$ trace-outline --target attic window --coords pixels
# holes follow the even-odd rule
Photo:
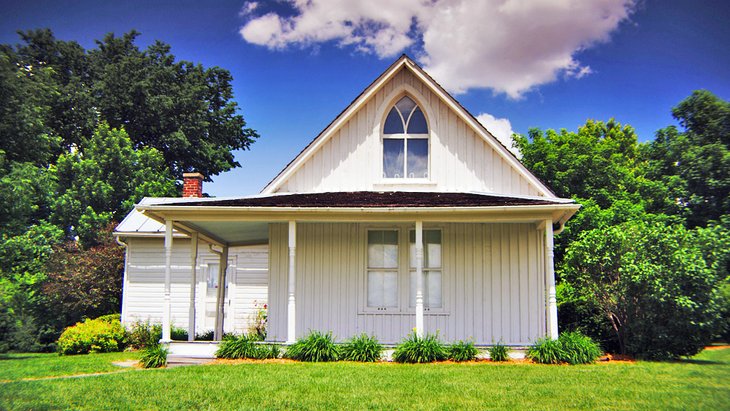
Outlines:
[[[390,110],[386,118],[383,130],[383,178],[428,178],[429,150],[428,138],[429,134],[427,122],[424,114],[420,107],[408,96],[403,96]]]

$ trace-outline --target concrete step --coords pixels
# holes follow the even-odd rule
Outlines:
[[[198,365],[209,363],[215,360],[214,358],[206,357],[194,357],[182,355],[169,354],[167,358],[167,367],[172,368],[181,366]]]

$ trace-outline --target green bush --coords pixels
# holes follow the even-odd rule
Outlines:
[[[474,360],[479,352],[475,347],[472,341],[458,341],[451,345],[448,349],[450,359],[457,362],[470,361]]]
[[[448,356],[447,350],[443,343],[439,340],[437,334],[427,334],[420,338],[414,331],[409,336],[404,339],[401,343],[397,345],[393,354],[393,360],[402,363],[423,363],[446,360]]]
[[[281,350],[279,345],[272,344],[270,345],[258,345],[256,351],[257,359],[268,359],[279,358],[281,355]]]
[[[208,330],[201,333],[196,333],[195,339],[198,341],[213,341],[214,337],[214,331],[212,330]]]
[[[171,329],[171,340],[178,341],[187,341],[188,339],[188,331],[185,329],[180,327],[172,326]]]
[[[368,336],[365,332],[357,336],[354,337],[345,343],[341,348],[342,360],[350,361],[371,362],[375,362],[380,359],[383,347],[374,336]]]
[[[258,358],[256,344],[254,343],[255,339],[244,334],[239,336],[225,336],[218,349],[215,354],[218,358],[234,359],[253,358]]]
[[[135,349],[139,349],[139,350],[158,345],[162,335],[162,328],[160,324],[151,324],[148,322],[137,321],[129,326],[128,335],[128,342],[129,346]]]
[[[140,362],[144,368],[158,368],[166,366],[167,362],[167,356],[169,352],[167,348],[160,344],[157,344],[153,346],[149,346],[143,350]]]
[[[488,350],[489,356],[492,361],[498,362],[509,361],[509,356],[510,348],[505,345],[500,341],[500,342],[492,345]]]
[[[582,364],[593,363],[602,353],[599,345],[590,338],[578,332],[565,332],[560,335],[558,341],[561,342],[563,355],[562,360],[571,364]]]
[[[600,356],[602,352],[599,345],[590,338],[578,332],[567,332],[561,334],[557,340],[547,338],[539,339],[536,344],[529,348],[526,356],[536,362],[546,364],[554,364],[565,362],[575,365],[580,364],[593,363]]]
[[[536,343],[527,350],[527,357],[535,362],[545,364],[557,364],[561,362],[564,355],[562,351],[562,345],[559,340],[555,340],[547,337],[545,338],[538,339]]]
[[[285,356],[288,358],[301,361],[312,362],[322,362],[337,361],[340,356],[339,350],[334,341],[331,332],[325,333],[317,331],[312,331],[309,335],[302,339],[298,340],[286,349]]]
[[[58,341],[58,350],[60,355],[69,354],[83,354],[88,353],[120,351],[124,349],[126,334],[125,330],[118,319],[103,318],[89,320],[85,320],[65,329],[60,337]]]

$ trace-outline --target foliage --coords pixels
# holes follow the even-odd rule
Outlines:
[[[160,344],[155,344],[157,345],[149,346],[143,350],[140,360],[141,365],[145,368],[158,368],[166,366],[167,362],[167,357],[170,351],[166,347]]]
[[[325,333],[318,331],[312,331],[305,337],[298,340],[287,348],[285,353],[285,357],[295,360],[309,362],[321,362],[338,361],[340,357],[339,349],[335,343],[331,332]]]
[[[383,347],[375,336],[370,336],[365,333],[363,333],[345,342],[340,349],[341,359],[347,361],[374,362],[380,360],[383,349]]]
[[[268,312],[268,305],[265,303],[261,304],[254,300],[254,308],[255,312],[254,317],[251,324],[249,328],[249,334],[256,335],[262,341],[266,339],[267,332]]]
[[[162,328],[160,324],[152,324],[148,321],[143,322],[138,320],[131,324],[127,332],[127,339],[129,347],[136,349],[144,349],[158,344],[162,336]]]
[[[83,318],[93,318],[106,313],[118,311],[121,304],[122,282],[124,267],[124,249],[116,243],[112,234],[114,226],[109,224],[105,229],[98,231],[98,245],[83,250],[75,241],[68,241],[54,247],[54,251],[46,265],[47,278],[41,287],[49,302],[57,311],[56,323],[62,326],[79,321]]]
[[[84,354],[88,353],[120,351],[124,348],[126,332],[118,319],[99,318],[94,320],[89,319],[85,320],[65,329],[58,341],[58,350],[60,355],[69,354]]]
[[[560,334],[558,341],[562,346],[563,357],[560,359],[572,365],[593,363],[603,353],[599,345],[590,338],[578,332],[565,332]]]
[[[246,334],[238,336],[225,336],[218,349],[215,354],[217,358],[235,359],[252,358],[258,358],[258,348],[255,342],[257,339]]]
[[[508,361],[510,357],[509,356],[510,348],[505,345],[501,342],[494,343],[488,350],[489,356],[491,360],[497,362],[501,362]]]
[[[457,341],[452,344],[447,348],[448,352],[448,358],[456,362],[471,361],[475,360],[478,352],[472,341]]]
[[[622,353],[649,358],[673,358],[695,354],[708,344],[718,322],[720,316],[716,289],[719,283],[717,271],[707,266],[703,254],[703,246],[718,250],[722,245],[700,246],[694,233],[679,225],[670,226],[635,221],[604,229],[587,231],[566,252],[566,263],[562,270],[562,278],[569,282],[587,298],[591,298],[613,328]]]
[[[439,339],[437,334],[426,334],[420,338],[414,331],[399,344],[396,347],[392,357],[394,361],[402,363],[423,363],[446,360],[449,356],[447,348]]]
[[[125,408],[136,409],[228,409],[253,408],[280,409],[360,409],[367,408],[409,410],[426,409],[617,409],[621,410],[674,409],[726,410],[730,395],[726,386],[730,376],[730,350],[705,350],[695,358],[673,362],[641,362],[630,366],[616,362],[587,367],[554,367],[535,365],[466,366],[458,364],[418,367],[343,362],[307,364],[254,363],[243,366],[220,364],[197,367],[181,367],[159,372],[138,372],[131,368],[121,369],[109,364],[114,360],[134,358],[138,353],[120,353],[62,357],[44,354],[12,354],[0,361],[0,380],[11,381],[0,385],[0,402],[7,410],[52,409],[92,410]],[[102,377],[42,379],[36,377],[111,371],[117,371]],[[216,389],[190,389],[202,386]],[[30,376],[33,380],[19,381]]]
[[[526,356],[535,362],[543,364],[557,364],[562,361],[565,355],[563,352],[563,347],[560,341],[546,337],[537,340],[535,344],[529,347]]]
[[[184,328],[180,327],[176,327],[175,325],[171,326],[171,339],[175,341],[187,341],[188,339],[188,330]]]
[[[195,340],[200,341],[213,341],[214,337],[214,330],[208,330],[200,333],[196,333]]]

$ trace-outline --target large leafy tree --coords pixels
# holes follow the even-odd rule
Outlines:
[[[721,99],[706,90],[699,90],[677,105],[672,112],[685,131],[680,131],[674,125],[658,131],[656,138],[645,151],[649,161],[649,177],[661,181],[670,189],[669,196],[686,217],[690,226],[705,226],[711,220],[719,220],[722,216],[730,214],[730,102]]]

